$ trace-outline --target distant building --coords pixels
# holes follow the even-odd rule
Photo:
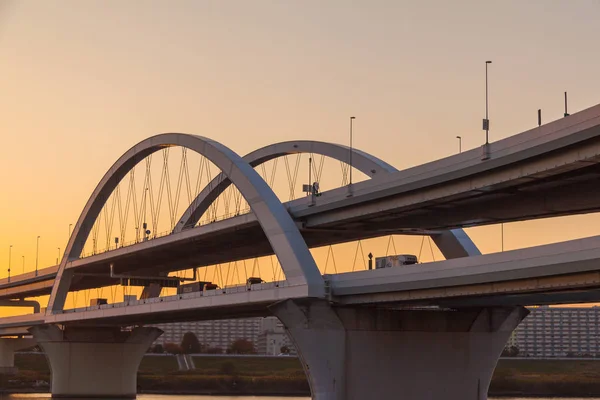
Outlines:
[[[253,343],[258,354],[279,355],[282,346],[287,346],[291,354],[297,354],[280,321],[275,317],[261,318],[232,319],[209,321],[184,322],[153,325],[165,331],[154,343],[156,344],[173,343],[180,344],[185,333],[193,332],[201,344],[210,348],[220,348],[224,353],[233,341],[240,339],[246,339]]]
[[[507,346],[516,346],[519,350],[518,356],[541,357],[545,358],[560,357],[600,357],[600,307],[587,308],[581,307],[574,307],[564,308],[543,306],[541,307],[529,308],[530,313],[512,334]]]
[[[209,321],[183,322],[154,325],[165,332],[154,342],[159,344],[170,343],[180,344],[184,334],[188,332],[193,332],[196,336],[202,345],[212,348],[220,348],[224,353],[233,341],[240,339],[245,339],[251,341],[256,345],[258,336],[261,332],[261,322],[262,318],[251,318],[247,319],[233,319]]]
[[[297,355],[296,350],[291,340],[285,331],[282,323],[276,317],[264,318],[261,325],[261,332],[258,337],[256,345],[258,354],[270,355],[273,356],[280,355],[282,347],[287,347],[289,355]]]
[[[510,337],[506,345],[507,348],[512,347],[518,347],[517,343],[516,334],[516,330],[512,332]]]

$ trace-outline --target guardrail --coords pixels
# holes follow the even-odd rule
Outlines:
[[[280,281],[268,282],[259,284],[230,286],[228,287],[189,293],[160,297],[124,302],[82,307],[64,310],[57,313],[72,313],[89,311],[106,309],[121,308],[134,305],[153,304],[164,302],[179,301],[177,300],[205,297],[218,296],[231,294],[244,293],[250,291],[258,291],[285,287],[289,286],[287,280]]]

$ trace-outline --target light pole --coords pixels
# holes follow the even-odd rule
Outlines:
[[[489,124],[488,103],[488,65],[492,63],[492,61],[486,61],[485,64],[486,70],[485,68],[486,74],[486,116],[483,122],[483,128],[486,132],[486,140],[485,144],[487,145],[489,142]]]
[[[39,242],[40,236],[37,236],[36,251],[36,255],[35,272],[35,276],[39,275],[38,274],[38,269],[39,251]]]
[[[60,247],[58,247],[57,260],[56,264],[58,265],[59,264],[60,256]]]
[[[353,125],[353,121],[356,117],[352,116],[350,118],[350,150],[349,159],[350,163],[349,180],[349,184],[352,185],[352,156],[353,150],[352,152],[353,146],[353,129],[352,131]]]
[[[462,151],[461,144],[462,140],[461,136],[456,136],[457,140],[458,138],[459,149],[459,153],[463,152]]]
[[[11,259],[12,249],[13,245],[10,245],[9,248],[9,257],[8,274],[8,282],[10,282],[10,278],[11,264]]]
[[[22,263],[23,275],[25,272],[25,257],[26,256],[22,255]]]
[[[147,239],[147,231],[146,214],[147,216],[146,209],[146,199],[149,187],[146,187],[144,193],[144,203],[143,207],[144,213],[143,211],[144,217],[144,221],[142,225],[143,230],[142,235],[143,235],[142,240],[142,241],[146,241]]]

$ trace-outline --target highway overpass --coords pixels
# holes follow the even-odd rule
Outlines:
[[[441,233],[454,228],[598,211],[600,203],[597,190],[600,147],[600,105],[554,122],[490,144],[490,159],[482,161],[480,148],[403,171],[380,173],[369,180],[353,184],[350,197],[348,186],[325,192],[319,197],[299,199],[283,204],[298,225],[308,248],[391,234],[430,234],[447,258],[468,255],[455,246],[446,246]],[[120,273],[157,275],[198,266],[216,264],[273,254],[272,249],[253,212],[184,230],[149,241],[70,261],[67,266],[83,273],[107,275],[109,264],[113,262]],[[48,268],[35,275],[13,276],[9,285],[6,279],[0,281],[0,298],[10,298],[20,293],[29,296],[50,294],[52,284],[40,282],[55,279],[55,268]],[[99,276],[87,277],[81,275],[72,282],[73,291],[114,284],[115,280]],[[271,153],[283,152],[278,146]]]
[[[462,400],[470,394],[484,400],[495,363],[509,335],[527,313],[523,305],[598,300],[600,244],[598,237],[483,256],[461,228],[496,223],[599,211],[600,105],[477,149],[399,172],[375,157],[337,145],[307,141],[287,142],[265,147],[242,158],[223,145],[198,135],[162,134],[143,141],[130,149],[109,169],[86,204],[59,265],[0,281],[0,301],[50,294],[47,312],[0,319],[0,336],[31,334],[45,351],[53,368],[52,395],[67,397],[135,397],[135,372],[145,349],[161,332],[141,325],[161,322],[276,314],[297,344],[315,400],[363,399],[373,395],[380,400],[391,399],[400,387],[411,399],[443,398]],[[171,234],[98,254],[81,256],[84,245],[109,196],[125,175],[152,153],[177,145],[198,152],[222,170],[223,175],[194,200]],[[64,308],[67,292],[117,284],[115,274],[159,277],[171,272],[271,254],[276,254],[286,278],[281,281],[169,296],[69,310]],[[412,266],[322,276],[307,248],[393,234],[430,235],[447,260]],[[253,167],[267,159],[297,152],[319,152],[344,162],[354,153],[369,180],[282,204]],[[195,226],[208,204],[231,182],[248,202],[252,212]],[[3,342],[1,360],[9,360],[19,342]],[[376,394],[365,383],[365,377],[376,383]],[[437,386],[426,384],[437,378]]]

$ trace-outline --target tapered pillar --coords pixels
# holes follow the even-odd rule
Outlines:
[[[389,400],[484,400],[498,359],[511,333],[529,312],[523,308],[484,308],[464,310],[394,310],[359,307],[333,307],[323,301],[300,302],[288,300],[271,306],[271,311],[282,321],[297,348],[310,384],[313,400],[362,400],[366,399]]]
[[[155,328],[136,328],[131,331],[123,331],[119,328],[67,328],[63,330],[54,325],[32,327],[30,331],[46,354],[52,373],[51,386],[52,397],[71,398],[116,398],[120,399],[135,398],[137,391],[137,372],[142,358],[152,342],[162,334],[162,330]]]
[[[0,341],[0,374],[15,374],[17,370],[14,364],[14,355],[15,351],[26,348],[34,346],[36,343],[34,339],[18,338],[20,339],[6,338],[2,338]]]

